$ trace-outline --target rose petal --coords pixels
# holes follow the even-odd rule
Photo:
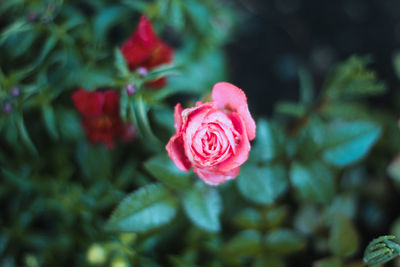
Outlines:
[[[229,83],[225,82],[221,82],[214,85],[212,92],[212,99],[216,104],[218,108],[223,109],[228,109],[241,115],[244,121],[246,128],[247,133],[249,140],[254,140],[256,133],[256,125],[248,109],[247,100],[246,96],[242,90],[235,86]]]
[[[188,157],[189,161],[193,162],[194,160],[193,154],[191,153],[191,149],[194,135],[202,125],[204,118],[207,114],[209,110],[213,107],[212,103],[206,103],[192,108],[184,109],[182,112],[182,118],[183,124],[182,128],[183,136],[183,141],[187,157]]]
[[[75,106],[80,113],[84,116],[89,117],[98,116],[102,114],[102,110],[104,102],[104,95],[100,92],[93,92],[87,91],[83,89],[80,89],[73,93],[72,98],[73,101]]]
[[[149,57],[144,64],[144,68],[145,67],[149,70],[150,70],[160,65],[170,63],[173,59],[173,49],[163,41],[160,40],[155,43],[154,48],[153,48]]]
[[[177,103],[174,109],[174,127],[177,134],[180,130],[182,125],[182,107],[180,103]]]
[[[241,116],[235,112],[230,115],[231,120],[239,134],[239,139],[235,141],[238,142],[235,148],[235,152],[227,159],[223,162],[218,165],[218,169],[222,171],[228,171],[237,167],[243,164],[248,158],[249,153],[251,146],[246,132],[244,123]]]
[[[118,92],[117,91],[109,90],[104,92],[104,100],[105,98],[103,109],[104,113],[112,115],[116,115],[119,116],[119,98],[120,96]]]
[[[216,171],[204,169],[194,168],[194,172],[206,183],[210,185],[217,185],[222,183],[228,180],[233,179],[239,174],[240,168],[241,167],[237,167],[237,168],[230,170],[226,172]]]
[[[190,169],[191,165],[191,164],[185,154],[183,143],[182,136],[178,134],[176,134],[170,139],[166,147],[166,149],[168,152],[169,157],[171,158],[178,168],[184,171],[188,171]]]

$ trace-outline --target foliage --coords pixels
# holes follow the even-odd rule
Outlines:
[[[395,113],[388,107],[380,108],[374,107],[372,98],[384,93],[387,87],[368,66],[371,58],[354,56],[333,68],[322,86],[314,83],[312,75],[304,68],[299,70],[300,101],[277,103],[274,116],[257,119],[257,135],[248,160],[242,167],[238,178],[216,187],[207,186],[191,172],[181,172],[167,156],[165,145],[173,132],[173,106],[178,95],[191,103],[206,97],[214,83],[227,79],[227,66],[223,48],[231,39],[235,24],[239,17],[227,1],[179,0],[130,1],[126,0],[42,1],[8,0],[0,5],[0,103],[2,110],[0,117],[0,199],[2,204],[0,238],[0,266],[80,266],[95,265],[130,266],[286,266],[294,263],[299,266],[359,266],[369,229],[376,234],[374,223],[387,219],[379,206],[389,202],[385,192],[399,189],[400,171],[398,158],[390,163],[400,149]],[[119,115],[124,122],[135,124],[138,136],[132,143],[119,143],[112,149],[89,143],[71,99],[72,93],[81,87],[91,90],[114,90],[120,93]],[[173,64],[159,66],[145,74],[129,69],[119,48],[130,37],[141,14],[147,15],[162,38],[168,41],[174,49],[175,56]],[[391,236],[373,242],[367,249],[364,259],[365,263],[380,264],[397,256]],[[167,87],[157,90],[149,89],[146,84],[162,77],[168,77]],[[130,94],[127,86],[133,86],[136,91]],[[398,55],[393,58],[398,71]],[[393,179],[386,179],[385,172]]]

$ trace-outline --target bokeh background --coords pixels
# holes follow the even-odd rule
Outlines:
[[[393,105],[391,101],[398,87],[398,79],[395,75],[392,63],[393,53],[399,48],[400,40],[400,3],[395,0],[382,1],[364,0],[318,1],[290,0],[273,0],[268,1],[256,0],[242,1],[234,1],[236,9],[240,10],[241,20],[234,41],[228,45],[230,79],[241,87],[246,89],[254,111],[258,114],[270,115],[276,102],[283,99],[298,100],[298,66],[305,66],[312,72],[316,88],[321,88],[323,80],[333,65],[346,59],[353,54],[362,55],[371,55],[373,59],[373,68],[378,73],[379,77],[387,82],[389,86],[389,92],[384,96],[374,100],[374,104]]]

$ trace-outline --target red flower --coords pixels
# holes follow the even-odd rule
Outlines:
[[[121,48],[121,51],[128,63],[129,68],[132,70],[141,67],[150,70],[160,65],[170,63],[173,58],[173,49],[161,40],[159,40],[150,22],[146,16],[141,16],[139,23],[136,30],[130,39],[125,42]],[[160,88],[166,85],[166,78],[161,78],[157,80],[146,84],[150,87]]]
[[[82,123],[89,140],[93,143],[102,143],[111,149],[115,145],[114,140],[117,136],[123,141],[127,142],[133,139],[136,135],[136,131],[133,125],[124,124],[121,119],[119,113],[119,93],[115,91],[109,90],[102,92],[93,91],[92,92],[81,89],[79,89],[72,95],[72,99],[76,108],[83,115]]]

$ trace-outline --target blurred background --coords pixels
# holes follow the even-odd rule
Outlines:
[[[400,40],[400,2],[395,0],[380,1],[368,0],[310,1],[300,0],[236,0],[235,5],[240,12],[241,18],[235,40],[228,45],[229,71],[231,81],[247,91],[251,104],[252,110],[259,114],[270,115],[276,102],[280,100],[298,100],[298,66],[306,67],[311,71],[314,78],[316,89],[321,88],[323,80],[334,64],[343,61],[353,54],[362,55],[371,55],[373,60],[372,68],[377,72],[379,77],[387,82],[389,86],[389,93],[382,97],[374,99],[375,104],[390,104],[398,83],[392,63],[393,53],[399,48]]]

